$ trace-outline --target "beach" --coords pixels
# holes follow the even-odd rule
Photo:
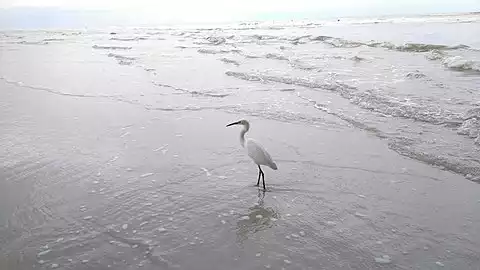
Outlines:
[[[480,108],[478,88],[480,84],[480,16],[468,14],[448,17],[359,21],[224,25],[207,28],[150,28],[0,32],[0,269],[401,269],[479,269],[480,255]],[[267,192],[255,186],[259,171],[239,143],[240,128],[225,125],[245,118],[252,124],[247,136],[260,141],[278,165],[278,170],[264,169]]]

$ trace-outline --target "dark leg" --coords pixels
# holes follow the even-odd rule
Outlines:
[[[266,190],[265,184],[264,173],[262,172],[263,186],[264,190]]]
[[[261,169],[259,165],[260,172],[262,177],[263,183],[263,187],[265,191],[266,189],[265,184],[264,173]]]
[[[259,165],[257,165],[259,169],[258,181],[257,182],[256,186],[259,186],[260,182],[260,178],[262,173],[262,171]]]

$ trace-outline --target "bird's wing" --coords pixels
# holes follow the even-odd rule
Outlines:
[[[266,165],[272,167],[276,167],[275,163],[274,162],[269,154],[259,143],[252,139],[248,139],[246,143],[246,147],[248,155],[253,159],[256,164],[262,165]]]

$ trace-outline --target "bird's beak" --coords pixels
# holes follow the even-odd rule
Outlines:
[[[234,125],[236,125],[240,124],[240,121],[236,121],[238,122],[231,123],[226,126],[227,127]]]

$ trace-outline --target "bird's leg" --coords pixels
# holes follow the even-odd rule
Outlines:
[[[265,183],[264,174],[262,170],[263,187],[263,189],[266,190]]]
[[[260,165],[259,167],[263,182],[263,187],[265,191],[266,189],[265,184],[264,173],[261,169]]]
[[[258,181],[257,182],[256,186],[259,186],[260,182],[260,178],[262,173],[262,171],[259,165],[257,165],[259,169]]]

